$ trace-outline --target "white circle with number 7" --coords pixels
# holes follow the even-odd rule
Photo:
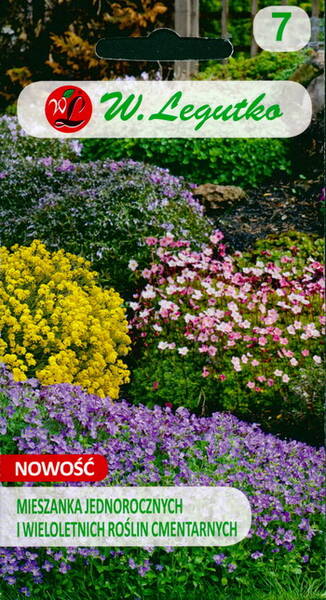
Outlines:
[[[260,48],[270,51],[280,51],[284,52],[289,51],[296,51],[307,45],[311,36],[311,26],[308,14],[301,8],[294,6],[282,6],[270,6],[259,10],[254,19],[253,26],[253,34],[256,42]]]

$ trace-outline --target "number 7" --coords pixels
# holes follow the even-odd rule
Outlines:
[[[284,30],[286,25],[290,19],[293,13],[289,12],[275,12],[273,13],[272,14],[272,18],[278,18],[282,19],[282,21],[278,29],[276,36],[276,41],[282,41],[283,35]]]

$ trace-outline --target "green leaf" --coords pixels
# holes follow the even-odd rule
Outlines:
[[[73,89],[68,89],[63,93],[63,97],[65,98],[69,98],[74,94],[75,90]]]

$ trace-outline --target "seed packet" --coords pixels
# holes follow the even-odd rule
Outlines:
[[[207,600],[320,600],[326,596],[323,586],[324,467],[323,430],[324,249],[322,231],[325,197],[323,178],[323,52],[322,9],[314,2],[280,5],[206,0],[87,2],[3,2],[0,14],[1,81],[0,106],[0,490],[1,597],[12,600],[28,597],[37,600],[108,599]]]

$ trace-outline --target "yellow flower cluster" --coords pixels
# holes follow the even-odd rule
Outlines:
[[[127,355],[131,339],[127,336],[128,326],[120,295],[112,289],[104,290],[97,285],[97,274],[89,270],[90,263],[80,257],[60,251],[50,253],[40,241],[35,240],[29,247],[15,245],[10,249],[0,247],[0,361],[8,365],[17,381],[36,376],[43,384],[64,383],[62,382],[79,384],[88,391],[103,396],[108,395],[115,400],[118,396],[120,385],[129,381],[129,371],[119,356]]]

